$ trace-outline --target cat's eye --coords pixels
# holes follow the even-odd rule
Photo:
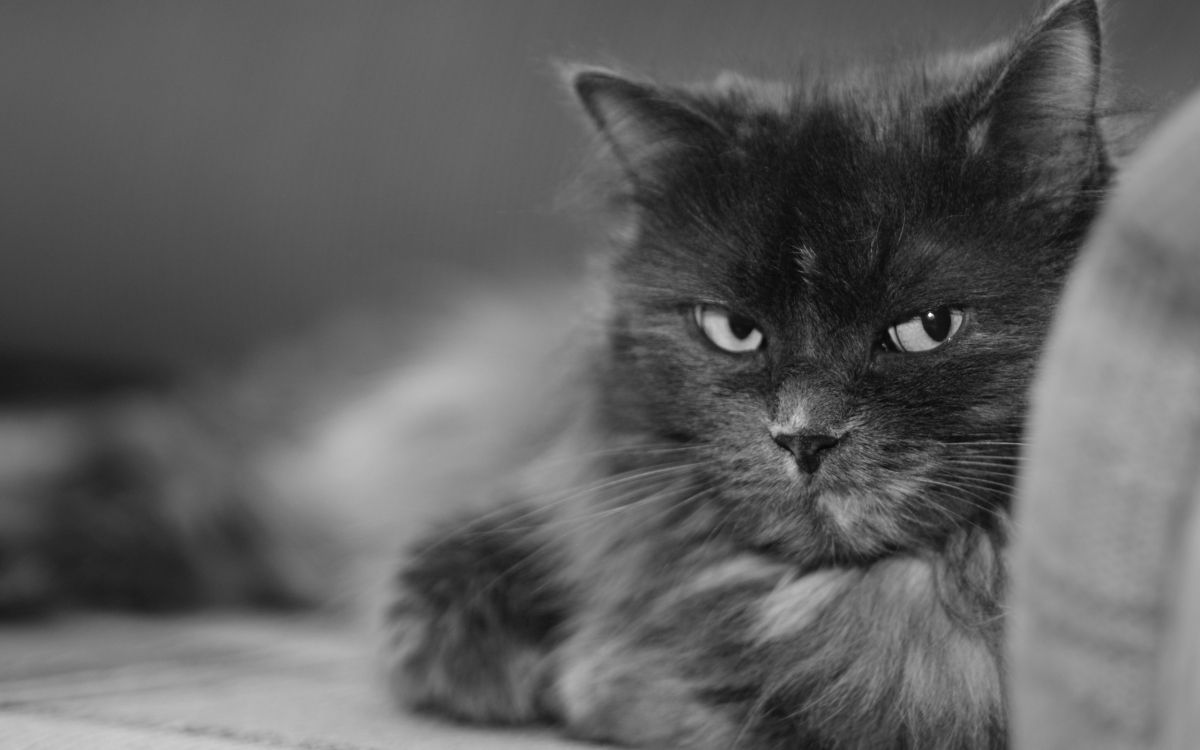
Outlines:
[[[736,354],[754,352],[762,346],[764,339],[763,333],[751,319],[715,305],[700,304],[695,306],[693,310],[695,322],[708,340],[719,348],[727,352]]]
[[[888,328],[883,342],[884,348],[895,351],[912,353],[929,351],[939,348],[950,340],[961,328],[964,318],[963,310],[954,307],[944,306],[920,314]]]

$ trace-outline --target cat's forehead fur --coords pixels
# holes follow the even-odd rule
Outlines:
[[[780,81],[761,81],[730,73],[702,86],[659,85],[604,71],[574,71],[575,89],[624,178],[612,194],[635,209],[641,280],[687,294],[696,271],[732,284],[754,281],[738,267],[807,280],[836,276],[859,287],[885,269],[893,282],[929,277],[929,266],[986,265],[999,249],[1008,254],[1054,252],[1060,234],[1078,224],[1078,204],[1105,157],[1095,127],[1100,34],[1093,4],[1068,0],[1058,3],[1023,35],[975,51],[851,69],[837,74],[794,75]],[[655,277],[667,268],[676,274],[673,280]]]
[[[900,115],[917,103],[934,103],[948,96],[962,94],[974,87],[982,73],[999,65],[1012,45],[998,42],[977,50],[946,52],[880,63],[861,62],[835,70],[823,65],[811,69],[801,66],[790,72],[787,79],[755,77],[731,70],[723,71],[711,81],[702,81],[680,88],[699,101],[708,100],[716,109],[725,103],[741,113],[769,113],[795,117],[814,107],[833,104],[860,112],[875,126],[885,128],[902,123]]]
[[[937,121],[951,98],[963,95],[963,80],[951,80],[935,68],[914,66],[903,72],[857,71],[836,83],[813,87],[722,76],[715,85],[679,91],[695,109],[720,127],[723,141],[707,153],[681,151],[657,176],[662,189],[644,198],[641,241],[672,269],[676,289],[693,281],[726,303],[752,304],[768,290],[797,301],[835,299],[838,283],[869,290],[872,276],[880,276],[876,299],[885,294],[884,277],[893,285],[905,282],[904,264],[913,265],[913,279],[928,277],[926,265],[937,260],[953,264],[955,256],[979,269],[969,243],[956,242],[958,253],[944,259],[942,236],[955,233],[955,216],[969,214],[977,219],[995,196],[977,194],[978,175],[973,175],[965,149],[966,124]],[[764,277],[773,277],[777,283],[764,286]]]

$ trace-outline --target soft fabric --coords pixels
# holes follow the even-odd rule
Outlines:
[[[1200,512],[1200,180],[1200,95],[1193,96],[1148,142],[1124,174],[1069,284],[1035,391],[1035,404],[1018,504],[1011,607],[1011,694],[1016,748],[1186,748],[1200,741]]]
[[[78,614],[45,621],[0,624],[0,748],[27,750],[249,750],[253,748],[324,750],[562,750],[587,747],[532,729],[510,730],[469,728],[399,711],[388,701],[365,629],[314,618],[209,613],[184,617],[141,618]]]

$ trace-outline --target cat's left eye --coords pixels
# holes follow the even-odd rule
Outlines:
[[[931,351],[945,345],[961,328],[965,316],[961,309],[947,306],[943,306],[926,312],[892,326],[887,329],[884,347],[895,351],[912,353]]]
[[[724,351],[737,354],[755,351],[763,345],[764,335],[751,319],[737,314],[719,306],[701,304],[694,307],[693,311],[695,322],[709,341]]]

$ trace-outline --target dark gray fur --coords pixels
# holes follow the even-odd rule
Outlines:
[[[1112,171],[1101,131],[1099,16],[1094,0],[1066,0],[1010,41],[981,51],[814,80],[767,84],[726,77],[713,86],[668,87],[590,68],[573,70],[571,84],[598,132],[609,171],[596,178],[623,233],[606,258],[607,332],[579,398],[580,428],[562,438],[557,454],[577,454],[570,471],[539,471],[529,500],[432,537],[403,563],[390,612],[392,682],[402,702],[469,720],[496,722],[554,721],[577,736],[636,745],[697,747],[1002,748],[1007,737],[1001,649],[1008,505],[1020,452],[1027,386],[1067,269],[1102,201]],[[960,334],[935,351],[907,355],[881,346],[887,327],[943,305],[966,311]],[[735,357],[710,345],[690,319],[695,304],[720,305],[758,324],[768,342],[759,352]],[[767,425],[801,417],[803,430],[839,436],[815,472],[795,472]]]

